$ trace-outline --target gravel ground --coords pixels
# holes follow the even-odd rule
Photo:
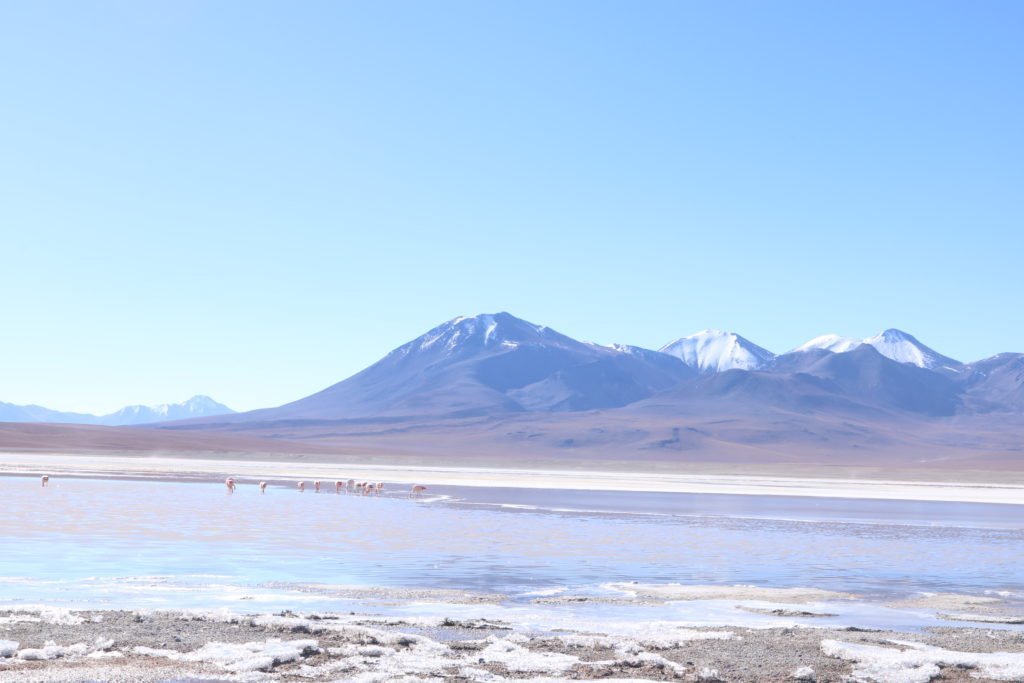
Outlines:
[[[435,618],[405,621],[369,615],[285,613],[234,617],[221,613],[39,610],[26,612],[0,611],[0,683],[43,681],[147,682],[401,680],[489,681],[565,679],[723,681],[957,681],[1024,680],[1024,633],[980,628],[939,628],[915,634],[874,631],[801,628],[752,629],[727,627],[691,629],[673,628],[629,638],[580,633],[530,634],[513,631],[508,624]],[[966,665],[959,653],[1003,653],[975,655]],[[907,642],[928,646],[941,650],[911,649]],[[877,660],[896,652],[898,661]]]

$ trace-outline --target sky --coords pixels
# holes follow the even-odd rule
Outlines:
[[[1024,348],[1022,253],[1024,249],[1024,4],[1017,2],[808,2],[390,1],[343,2],[8,0],[0,5],[0,401],[93,413],[208,394],[238,410],[277,405],[317,391],[362,369],[392,349],[453,316],[505,311],[580,339],[654,347],[707,327],[734,331],[778,353],[826,332],[863,337],[893,326],[962,361]]]

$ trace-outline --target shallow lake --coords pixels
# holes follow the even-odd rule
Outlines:
[[[982,594],[988,591],[1024,596],[1024,506],[757,496],[431,487],[423,497],[412,499],[406,489],[386,488],[380,497],[334,493],[333,486],[300,494],[293,486],[271,486],[264,495],[249,481],[229,496],[223,484],[59,478],[45,489],[33,478],[0,476],[0,603],[36,603],[122,607],[184,607],[243,600],[269,608],[293,604],[299,585],[314,584],[442,588],[502,592],[521,599],[557,589],[599,593],[603,584],[615,581],[823,588],[883,598],[925,591]]]

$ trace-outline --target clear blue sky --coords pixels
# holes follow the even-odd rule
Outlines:
[[[0,272],[4,292],[0,333],[0,400],[93,412],[208,393],[238,409],[280,404],[341,380],[434,325],[457,315],[503,310],[583,339],[655,347],[704,327],[730,329],[779,352],[826,331],[861,337],[888,327],[904,328],[944,353],[966,360],[1024,347],[1024,40],[1024,2],[988,2],[532,2],[188,2],[37,2],[28,0],[0,5]]]

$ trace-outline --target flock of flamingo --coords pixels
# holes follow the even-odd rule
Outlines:
[[[344,489],[345,493],[354,493],[364,495],[378,495],[383,491],[384,482],[372,482],[366,481],[360,482],[350,479],[346,481],[334,481],[335,494],[341,493]],[[427,490],[427,486],[416,484],[411,487],[410,496],[418,496]],[[224,481],[229,494],[233,494],[237,487],[234,477],[229,477]],[[48,486],[50,479],[49,475],[41,475],[41,484],[44,488]],[[315,492],[320,493],[322,484],[321,480],[314,480],[313,485]],[[260,481],[258,486],[261,493],[265,493],[268,485],[267,481]],[[304,492],[306,488],[306,481],[297,481],[298,492]]]
[[[334,482],[334,489],[336,494],[343,492],[364,495],[378,495],[383,491],[384,482],[372,482],[368,481],[356,482],[353,478],[346,481],[339,480]],[[417,496],[426,491],[427,487],[419,484],[411,486],[410,496]],[[224,481],[229,494],[235,492],[237,485],[233,477],[229,477]],[[314,480],[312,484],[314,489],[318,494],[321,490],[322,484],[321,480]],[[300,493],[306,491],[306,482],[299,480],[296,487]],[[267,481],[260,481],[258,486],[261,493],[266,493]]]

